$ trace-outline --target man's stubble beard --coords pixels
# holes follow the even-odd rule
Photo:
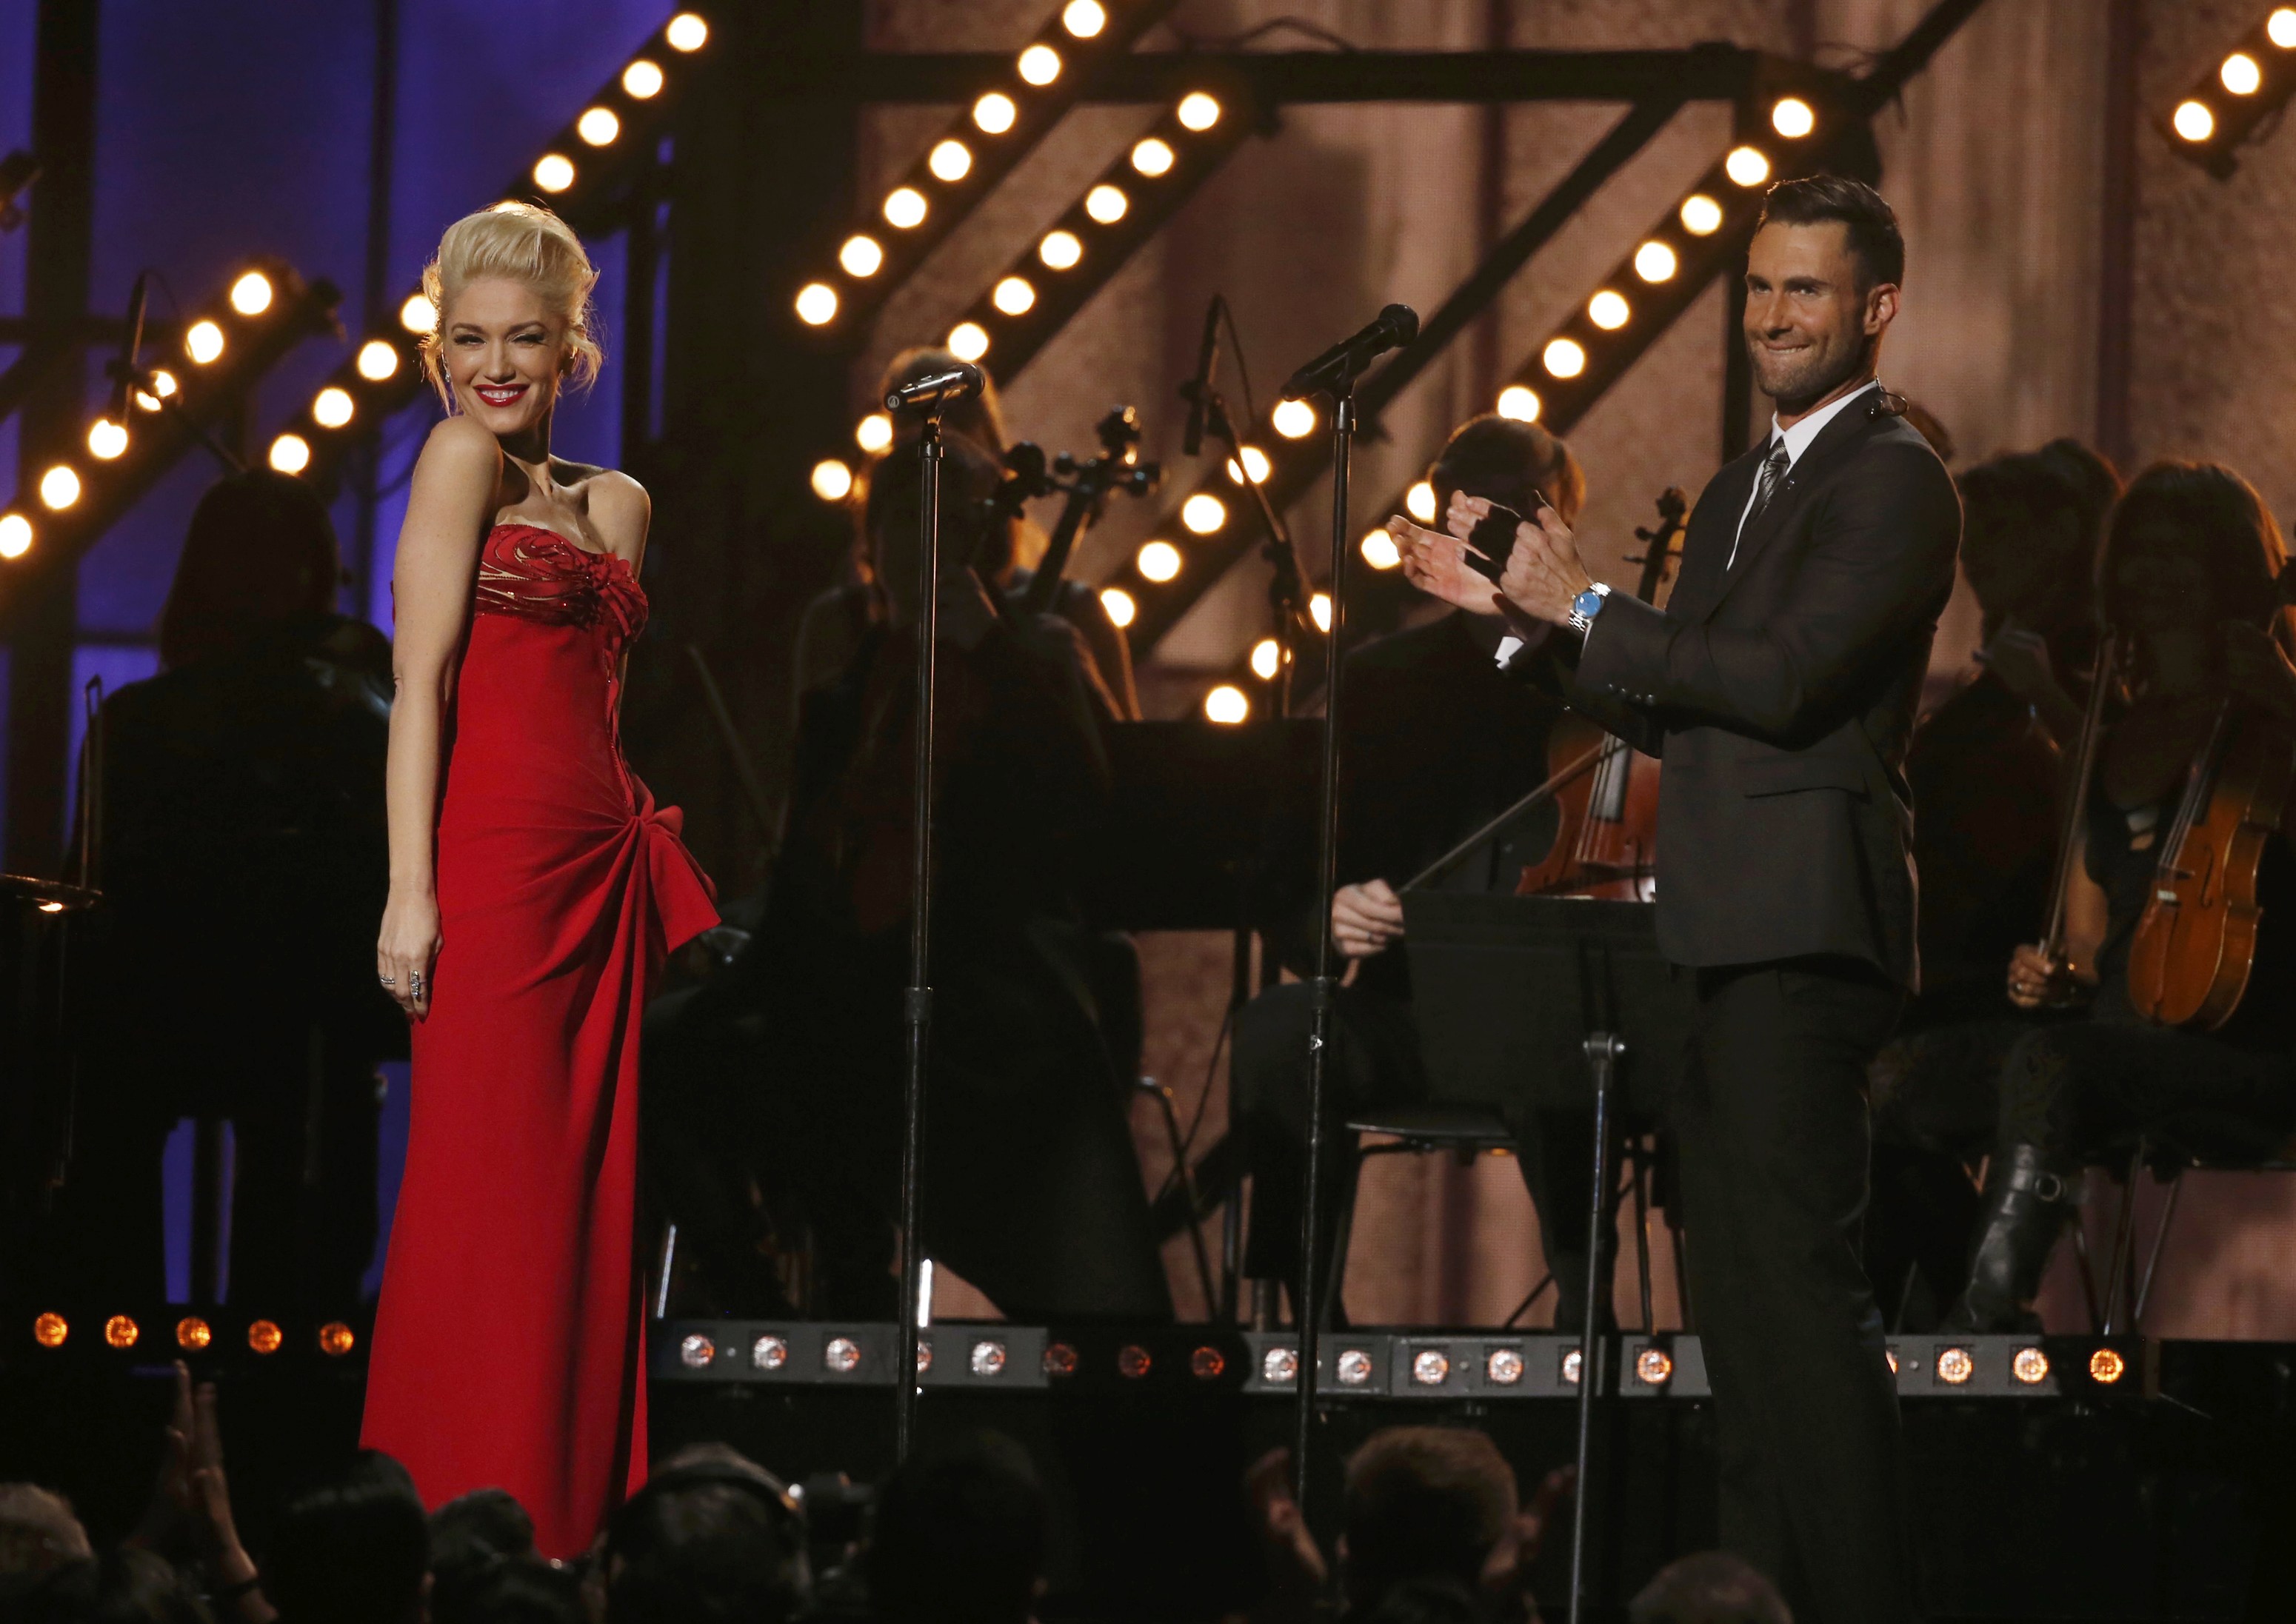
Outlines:
[[[1814,358],[1775,377],[1766,375],[1765,357],[1759,346],[1751,339],[1747,341],[1750,362],[1757,386],[1778,406],[1807,409],[1868,367],[1874,353],[1874,340],[1861,337],[1861,340],[1838,358],[1829,361]]]

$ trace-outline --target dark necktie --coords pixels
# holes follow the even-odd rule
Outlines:
[[[1785,440],[1781,437],[1775,441],[1770,453],[1759,470],[1756,492],[1734,541],[1727,568],[1734,565],[1735,554],[1745,535],[1764,512],[1790,469],[1791,458]]]

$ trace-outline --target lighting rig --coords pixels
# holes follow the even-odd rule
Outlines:
[[[506,200],[545,203],[578,230],[615,224],[611,211],[629,181],[652,158],[668,128],[668,114],[711,35],[705,13],[689,9],[675,15],[650,37],[504,191]],[[362,435],[410,402],[424,387],[418,345],[435,323],[435,312],[418,287],[400,303],[395,324],[365,334],[356,351],[326,378],[303,409],[272,440],[266,458],[274,469],[317,480],[325,479]]]
[[[2276,6],[2233,44],[2212,70],[2203,75],[2167,112],[2160,125],[2172,149],[2219,179],[2228,178],[2236,167],[2236,150],[2257,136],[2259,127],[2280,112],[2296,89],[2296,6]]]
[[[308,282],[284,262],[264,258],[241,272],[222,297],[190,314],[181,324],[177,352],[122,366],[114,403],[88,424],[78,453],[22,466],[14,501],[0,512],[0,628],[20,592],[14,586],[31,571],[64,568],[80,556],[114,520],[134,504],[195,443],[204,443],[232,462],[214,434],[269,369],[305,338],[334,327],[340,291],[325,281]]]
[[[370,1324],[363,1314],[317,1320],[307,1316],[273,1316],[217,1307],[158,1305],[97,1316],[46,1308],[31,1315],[28,1330],[39,1357],[102,1358],[124,1357],[138,1363],[178,1357],[204,1369],[223,1362],[257,1366],[350,1360],[355,1352],[362,1358]]]
[[[1085,91],[1095,66],[1123,53],[1173,9],[1177,0],[1144,0],[1110,5],[1096,0],[1067,0],[1014,57],[888,190],[877,210],[853,224],[833,255],[837,266],[805,283],[793,296],[794,311],[804,324],[853,335],[988,193],[1037,146]]]
[[[1007,386],[1034,356],[1227,159],[1257,126],[1253,118],[1225,91],[1206,87],[1185,93],[1113,160],[964,309],[941,342],[962,360],[988,362],[1000,383]],[[842,501],[855,487],[854,470],[840,458],[825,457],[813,468],[812,488],[824,502]],[[874,411],[857,422],[853,436],[860,451],[873,457],[892,443],[891,420]]]

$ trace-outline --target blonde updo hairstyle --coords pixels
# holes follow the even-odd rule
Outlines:
[[[599,275],[575,233],[550,209],[526,203],[506,202],[465,217],[450,225],[422,275],[422,288],[434,312],[431,328],[419,341],[423,368],[450,414],[456,408],[443,353],[447,306],[470,283],[492,277],[512,280],[531,287],[562,324],[569,354],[564,382],[585,388],[596,378],[603,359],[591,294]]]

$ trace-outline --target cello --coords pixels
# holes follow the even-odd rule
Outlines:
[[[1516,895],[1556,895],[1639,901],[1654,900],[1655,837],[1660,766],[1587,719],[1568,713],[1558,719],[1549,739],[1550,781],[1570,775],[1554,794],[1559,816],[1555,840],[1544,858],[1525,866],[1516,889]],[[1635,530],[1645,552],[1626,561],[1641,565],[1635,595],[1652,604],[1685,528],[1689,502],[1680,488],[1669,488],[1659,496],[1657,528]],[[1581,761],[1586,770],[1570,772]]]

